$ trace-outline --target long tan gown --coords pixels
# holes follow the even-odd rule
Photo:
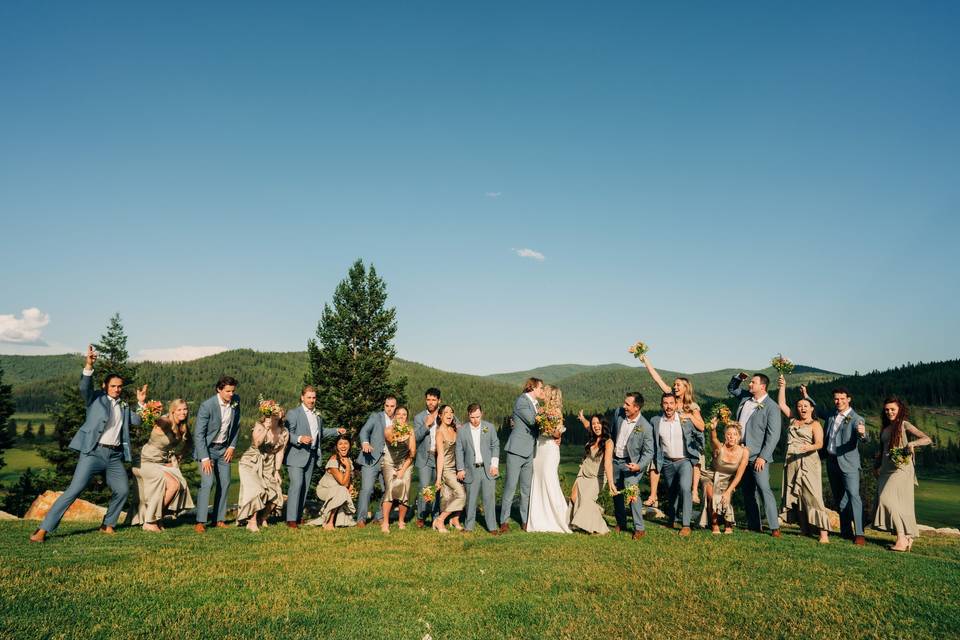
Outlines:
[[[166,475],[172,476],[178,483],[179,488],[166,509],[175,516],[185,510],[194,507],[189,487],[179,468],[179,462],[189,451],[192,443],[189,431],[185,430],[183,436],[178,436],[173,430],[168,420],[160,418],[151,432],[147,443],[142,447],[139,464],[134,467],[134,474],[136,478],[139,498],[138,509],[132,520],[132,524],[137,525],[160,521],[163,517],[164,508],[163,501],[166,489]],[[157,433],[157,426],[162,431]]]
[[[270,515],[279,514],[284,501],[281,483],[278,478],[282,464],[283,454],[289,440],[289,434],[284,428],[275,433],[259,422],[253,427],[253,440],[264,438],[259,446],[251,446],[241,457],[239,463],[240,487],[238,521],[248,519],[261,510],[269,503],[273,506]]]
[[[600,492],[604,484],[604,476],[602,467],[603,451],[598,447],[591,450],[581,464],[575,481],[576,499],[573,505],[570,522],[570,526],[589,533],[606,534],[609,529],[603,517],[604,510],[598,503]]]
[[[350,527],[356,524],[355,518],[356,508],[348,488],[340,484],[331,472],[325,472],[316,489],[316,494],[321,504],[319,516],[306,524],[320,526],[325,525],[330,513],[339,508],[334,520],[334,527]],[[337,459],[335,455],[326,462],[325,469],[336,469],[342,472],[346,470],[344,466],[340,465]]]
[[[801,445],[810,445],[814,443],[812,425],[805,425],[793,419],[788,429],[787,448],[785,463],[783,470],[781,518],[786,522],[801,524],[804,519],[811,526],[826,530],[830,530],[830,521],[828,512],[823,500],[821,462],[817,451],[798,452]]]
[[[450,513],[460,511],[465,507],[466,499],[465,487],[457,478],[455,453],[456,441],[445,441],[444,450],[441,491],[442,503],[442,511]]]
[[[706,482],[713,485],[713,498],[712,505],[719,521],[730,527],[735,526],[735,520],[734,509],[729,505],[722,504],[722,495],[730,486],[736,475],[740,462],[740,457],[734,462],[728,462],[723,459],[722,452],[726,448],[722,447],[714,450],[712,471],[706,473]],[[700,527],[709,526],[708,511],[705,507],[701,512]]]
[[[883,456],[878,481],[878,500],[873,525],[875,529],[888,531],[903,536],[919,536],[915,514],[914,489],[917,483],[914,464],[912,459],[899,469],[890,459],[889,454],[892,432],[891,428],[885,428],[881,434],[882,452]],[[908,443],[907,422],[902,422],[901,427],[900,442],[902,447]]]
[[[381,460],[383,479],[385,489],[382,501],[393,500],[408,505],[410,500],[412,476],[412,464],[408,466],[402,476],[397,475],[398,469],[403,465],[410,452],[409,439],[405,437],[397,443],[387,442],[386,451]]]

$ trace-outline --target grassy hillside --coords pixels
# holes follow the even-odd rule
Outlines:
[[[497,381],[516,386],[521,386],[529,377],[536,377],[542,379],[549,384],[555,384],[571,376],[581,373],[614,369],[626,369],[626,365],[612,363],[603,365],[558,364],[545,366],[523,371],[493,374],[486,376]]]
[[[68,524],[45,546],[26,542],[33,523],[0,523],[0,636],[7,638],[181,638],[225,637],[446,639],[451,638],[572,638],[578,640],[669,636],[681,629],[696,629],[697,636],[731,638],[948,638],[960,635],[960,544],[947,538],[920,538],[910,554],[893,554],[882,546],[890,539],[873,537],[865,549],[838,540],[825,547],[789,531],[781,540],[739,531],[731,537],[700,532],[685,540],[663,526],[648,523],[648,536],[638,543],[616,533],[603,536],[511,533],[501,537],[410,529],[385,536],[373,527],[326,532],[273,526],[257,535],[238,528],[212,530],[201,537],[184,525],[156,535],[126,528],[108,539],[89,525]]]

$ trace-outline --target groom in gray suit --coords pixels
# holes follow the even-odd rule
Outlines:
[[[755,531],[762,531],[762,523],[756,495],[762,497],[767,522],[773,537],[781,537],[776,499],[770,487],[770,464],[781,435],[781,415],[779,407],[768,395],[769,378],[765,374],[755,373],[751,378],[747,390],[738,389],[743,381],[747,379],[747,373],[742,373],[732,378],[728,385],[728,393],[740,399],[735,419],[743,428],[743,443],[749,451],[749,464],[743,477],[742,484],[748,527]]]
[[[431,518],[436,516],[440,510],[439,499],[428,504],[423,496],[423,491],[426,487],[435,485],[437,472],[436,467],[436,432],[441,391],[437,388],[431,387],[425,393],[425,409],[416,415],[413,420],[416,446],[415,463],[418,472],[419,488],[416,503],[416,526],[423,529],[428,512]]]
[[[520,493],[520,513],[523,531],[526,529],[534,457],[539,428],[536,422],[536,417],[540,408],[539,404],[544,398],[544,382],[538,378],[529,378],[525,384],[523,392],[515,402],[512,417],[512,430],[505,447],[507,454],[507,470],[500,513],[500,530],[503,534],[509,530],[508,522],[515,493],[519,483]]]
[[[94,475],[103,474],[112,492],[110,502],[101,526],[101,531],[112,535],[129,492],[128,478],[123,463],[131,461],[129,426],[141,425],[141,417],[120,399],[125,380],[117,374],[106,374],[102,391],[93,391],[93,368],[97,355],[91,344],[87,351],[85,365],[79,383],[79,390],[86,406],[86,419],[70,443],[69,448],[80,453],[71,483],[50,508],[40,526],[30,537],[31,542],[44,542],[47,533],[55,530],[64,514],[87,486]],[[142,406],[146,399],[147,386],[137,390],[138,405]]]
[[[854,544],[861,546],[865,545],[863,522],[863,507],[860,495],[860,483],[861,465],[859,447],[860,443],[868,440],[864,420],[851,406],[852,397],[846,388],[839,387],[832,390],[835,410],[825,418],[824,443],[821,452],[826,459],[827,474],[838,513],[840,517],[840,528],[841,536],[853,540]],[[802,395],[816,407],[816,402],[807,394],[806,386],[801,386]]]
[[[311,384],[302,388],[300,405],[287,413],[285,417],[286,426],[289,434],[289,444],[285,457],[289,481],[286,515],[287,527],[297,528],[300,523],[317,458],[322,458],[322,439],[332,438],[347,431],[342,428],[324,428],[322,419],[316,409],[316,390]]]
[[[395,396],[389,396],[384,400],[383,411],[372,413],[360,431],[361,451],[356,460],[361,472],[361,489],[359,493],[357,507],[357,527],[362,528],[366,525],[366,519],[370,501],[377,478],[381,476],[381,459],[386,446],[385,429],[393,423],[393,416],[398,404]],[[374,520],[378,520],[380,516],[379,508],[374,515]]]
[[[482,407],[477,403],[472,403],[467,408],[469,425],[465,432],[461,427],[458,434],[455,451],[457,474],[457,478],[465,484],[467,496],[465,531],[474,531],[478,498],[482,492],[485,519],[487,530],[497,536],[500,532],[497,526],[495,493],[499,459],[499,441],[495,428],[491,423],[482,420]]]
[[[643,474],[648,471],[655,454],[655,448],[652,427],[641,414],[644,398],[639,392],[628,392],[625,397],[623,406],[617,410],[614,416],[611,437],[614,443],[613,462],[614,481],[618,492],[613,498],[617,524],[615,531],[627,531],[627,520],[623,491],[628,487],[639,484]],[[638,540],[646,535],[643,519],[643,505],[638,495],[631,505],[631,512],[634,524],[633,540]]]
[[[198,410],[194,434],[194,457],[199,463],[201,474],[201,482],[197,497],[195,530],[199,533],[205,532],[208,515],[208,508],[211,488],[216,480],[215,505],[215,521],[218,528],[226,527],[225,521],[229,488],[231,481],[231,463],[238,440],[240,420],[240,398],[235,393],[237,380],[229,376],[221,376],[216,385],[216,393],[201,404]]]
[[[663,393],[661,401],[662,415],[653,417],[651,421],[656,452],[656,466],[661,475],[661,484],[668,488],[668,497],[665,511],[670,527],[675,521],[677,501],[681,506],[681,527],[679,535],[683,537],[689,536],[691,532],[690,526],[692,510],[693,472],[693,465],[698,463],[702,450],[702,437],[692,421],[686,416],[681,416],[677,411],[677,397],[671,392]]]

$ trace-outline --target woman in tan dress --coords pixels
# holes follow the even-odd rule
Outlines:
[[[247,529],[254,532],[259,531],[260,526],[266,526],[267,517],[279,513],[283,503],[283,496],[280,472],[284,452],[289,440],[289,433],[282,425],[282,414],[262,418],[253,427],[251,446],[241,457],[239,463],[240,486],[239,507],[237,518],[238,523],[246,520]]]
[[[612,462],[614,443],[610,437],[609,428],[605,418],[598,414],[593,415],[588,422],[582,410],[577,415],[590,436],[585,446],[584,457],[575,480],[571,495],[572,507],[570,521],[570,526],[592,534],[607,534],[609,529],[603,517],[603,509],[598,502],[605,478],[607,485],[616,493],[613,477]]]
[[[702,416],[700,407],[695,401],[694,387],[691,381],[685,377],[678,377],[674,379],[672,387],[667,384],[650,362],[645,354],[639,358],[645,366],[648,372],[663,393],[673,393],[678,400],[681,410],[682,417],[689,417],[694,426],[699,432],[699,442],[701,454],[698,461],[693,465],[692,488],[692,502],[697,505],[701,502],[700,489],[702,468],[705,462],[702,452],[704,443],[702,434],[705,429],[705,422]],[[656,471],[655,464],[651,463],[648,475],[651,489],[649,497],[643,504],[654,508],[658,507],[657,493],[660,474]]]
[[[706,518],[701,517],[701,526],[709,520],[714,535],[720,534],[719,518],[723,518],[725,526],[723,534],[732,534],[735,522],[732,504],[732,497],[743,476],[749,460],[749,450],[741,445],[742,429],[738,422],[731,421],[724,424],[724,441],[721,443],[717,435],[718,418],[713,418],[709,424],[709,428],[713,450],[713,472],[709,474],[705,484],[706,507],[705,512]]]
[[[457,478],[455,451],[458,434],[453,409],[448,405],[443,405],[438,412],[440,423],[436,435],[436,441],[438,478],[436,482],[436,489],[441,490],[442,504],[442,511],[432,524],[433,528],[442,533],[448,532],[444,524],[448,516],[452,526],[459,531],[464,530],[460,523],[460,511],[464,508],[466,500],[466,494],[464,486]]]
[[[823,500],[821,464],[818,451],[824,446],[824,432],[821,424],[816,418],[814,405],[806,397],[798,399],[794,413],[786,403],[786,384],[784,376],[779,375],[778,403],[781,411],[789,420],[786,456],[783,470],[781,518],[786,522],[799,524],[802,532],[807,535],[811,527],[819,528],[819,543],[829,544],[830,517]]]
[[[188,485],[179,468],[179,463],[190,451],[192,442],[188,427],[188,406],[182,398],[169,402],[167,414],[157,419],[147,442],[142,448],[139,465],[132,470],[136,478],[139,497],[138,511],[131,522],[135,525],[140,523],[145,531],[159,532],[164,528],[161,524],[165,509],[175,515],[194,506]]]
[[[319,516],[307,524],[322,526],[324,530],[332,530],[336,527],[346,527],[355,526],[356,509],[353,498],[352,483],[353,462],[350,457],[351,441],[348,435],[339,435],[335,443],[335,453],[328,461],[325,467],[325,473],[316,487],[316,494],[321,504]]]
[[[416,451],[416,441],[412,425],[407,424],[408,410],[404,407],[398,407],[395,411],[392,424],[385,430],[386,451],[381,460],[384,489],[381,528],[384,533],[389,533],[390,514],[395,503],[398,507],[398,529],[405,530],[406,514],[409,506],[412,475],[412,467]]]
[[[896,542],[888,549],[899,552],[911,550],[914,538],[919,535],[915,516],[914,489],[916,482],[915,468],[913,462],[915,448],[933,443],[929,437],[907,421],[908,413],[905,403],[894,396],[884,401],[881,436],[882,445],[874,466],[874,471],[878,478],[878,498],[873,527],[896,534]],[[898,454],[896,458],[891,457],[891,452]],[[910,441],[908,436],[914,436],[914,440]]]

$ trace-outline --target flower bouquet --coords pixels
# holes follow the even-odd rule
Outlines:
[[[709,425],[713,419],[717,419],[720,423],[724,425],[730,422],[731,414],[731,410],[726,404],[718,403],[713,406],[710,414],[710,418],[707,424]]]
[[[777,354],[771,361],[771,365],[780,375],[784,375],[794,372],[795,366],[793,362],[787,358],[783,357],[782,354]]]
[[[649,349],[648,345],[641,341],[635,342],[635,344],[628,348],[628,352],[632,354],[635,358],[639,359],[647,353]]]
[[[912,459],[911,451],[909,447],[902,447],[898,448],[891,448],[888,454],[889,458],[897,468],[901,468],[911,463]]]
[[[426,502],[434,502],[436,495],[436,489],[434,485],[428,485],[421,491],[421,495]]]
[[[162,403],[157,400],[146,402],[137,412],[141,419],[144,427],[151,430],[155,425],[156,421],[162,414]]]
[[[539,428],[541,436],[553,437],[557,437],[565,431],[563,424],[563,417],[560,411],[556,409],[547,409],[539,412],[536,417],[536,423]]]
[[[258,411],[260,419],[269,417],[280,416],[282,413],[282,408],[275,400],[265,399],[262,394],[258,396]]]
[[[622,493],[624,494],[627,505],[632,504],[638,500],[640,496],[640,489],[639,484],[633,484],[626,486]]]
[[[393,443],[396,444],[408,438],[413,430],[412,424],[408,423],[394,423],[392,427],[393,429]]]

